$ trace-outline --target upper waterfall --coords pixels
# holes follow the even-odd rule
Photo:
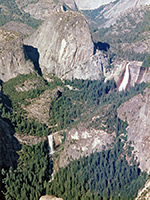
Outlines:
[[[119,90],[120,91],[125,90],[129,81],[129,75],[130,77],[129,71],[129,67],[130,63],[129,62],[126,66],[126,68],[123,79],[120,85]]]

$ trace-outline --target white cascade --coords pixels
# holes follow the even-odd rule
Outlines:
[[[126,68],[124,76],[119,88],[119,91],[125,90],[127,86],[129,79],[129,67],[130,63],[129,62],[126,66]]]
[[[53,135],[49,135],[48,138],[49,150],[50,154],[53,154],[54,153],[53,146]]]

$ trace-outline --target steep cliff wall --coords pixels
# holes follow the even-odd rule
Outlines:
[[[15,77],[19,74],[25,74],[29,73],[34,70],[33,64],[31,62],[26,60],[25,57],[22,40],[20,37],[8,31],[3,31],[5,30],[0,29],[0,79],[4,81],[6,81],[10,79],[11,78]]]
[[[14,136],[14,132],[10,124],[5,121],[3,120],[5,119],[0,118],[0,151],[1,155],[0,160],[0,168],[1,166],[6,167],[10,167],[10,166],[14,167],[17,164],[18,154],[15,152],[21,149],[21,146],[17,139]]]
[[[128,122],[129,126],[127,132],[128,136],[128,140],[133,142],[134,150],[135,150],[135,154],[138,158],[140,165],[141,169],[150,172],[150,153],[149,155],[150,149],[150,122],[149,124],[150,118],[150,88],[149,88],[144,91],[143,95],[140,94],[134,97],[128,101],[122,104],[118,109],[118,114],[121,119]]]

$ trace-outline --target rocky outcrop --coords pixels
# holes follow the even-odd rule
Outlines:
[[[10,79],[11,78],[15,77],[19,74],[26,74],[32,72],[34,69],[34,67],[31,61],[27,60],[26,60],[23,47],[22,39],[13,33],[8,31],[3,31],[5,30],[0,29],[0,79],[4,81],[6,81]]]
[[[61,198],[56,198],[58,197],[51,195],[53,196],[49,195],[44,195],[46,196],[42,196],[39,200],[64,200]]]
[[[122,120],[127,121],[129,125],[127,131],[128,139],[130,142],[131,140],[134,147],[135,155],[137,156],[138,160],[140,163],[140,168],[145,171],[150,172],[150,154],[147,152],[150,152],[150,122],[149,124],[150,118],[150,88],[148,88],[143,92],[143,96],[142,94],[137,95],[121,105],[118,109],[118,115]]]
[[[28,13],[33,17],[39,20],[44,20],[49,17],[50,17],[50,16],[53,11],[53,10],[57,10],[57,11],[62,9],[63,7],[66,10],[71,9],[76,10],[78,9],[76,3],[75,4],[74,0],[56,0],[58,1],[52,0],[39,0],[38,2],[33,4],[34,3],[28,4],[24,7],[23,6],[23,10],[27,13]]]
[[[47,90],[43,92],[40,96],[32,101],[30,105],[26,106],[26,107],[22,105],[22,108],[28,112],[28,117],[34,118],[38,120],[40,122],[45,123],[48,127],[50,122],[49,118],[51,102],[59,96],[58,93],[60,93],[64,91],[64,88],[60,87],[58,87],[53,90]]]
[[[29,35],[33,33],[34,31],[34,29],[26,24],[18,22],[12,21],[9,22],[2,26],[2,28],[6,30],[11,31],[18,33],[20,33],[24,35]]]
[[[149,200],[150,198],[150,180],[148,181],[147,181],[143,189],[139,191],[137,197],[136,196],[135,200]]]
[[[104,55],[100,52],[93,56],[94,47],[91,36],[88,24],[84,16],[80,13],[73,11],[54,11],[51,15],[33,35],[25,40],[25,44],[32,46],[38,49],[39,55],[39,64],[41,68],[43,74],[51,73],[61,78],[72,79],[72,78],[85,79],[99,79],[101,76],[101,71],[102,65],[105,65],[107,61]]]
[[[78,10],[78,8],[75,0],[64,0],[65,4],[70,7],[70,8],[74,10]]]
[[[71,129],[67,134],[66,132],[66,137],[64,147],[64,149],[61,153],[59,157],[58,166],[61,167],[65,167],[69,162],[73,160],[78,159],[83,156],[87,156],[96,151],[99,152],[110,145],[114,140],[114,136],[113,134],[109,134],[102,130],[97,130],[93,128],[89,129],[85,128],[83,124],[81,126],[81,124],[76,128]]]

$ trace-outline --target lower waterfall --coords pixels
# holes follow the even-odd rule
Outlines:
[[[52,154],[54,153],[53,146],[53,135],[49,135],[48,138],[49,149],[49,153]]]

